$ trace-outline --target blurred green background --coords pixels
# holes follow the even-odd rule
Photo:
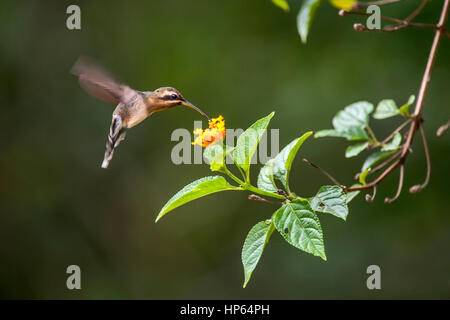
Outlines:
[[[257,222],[270,216],[275,207],[247,199],[247,192],[219,193],[193,202],[173,211],[157,224],[153,222],[163,204],[183,186],[210,173],[207,165],[173,165],[170,156],[175,143],[170,141],[171,132],[177,128],[193,129],[193,120],[202,120],[199,114],[183,106],[156,114],[128,133],[107,171],[100,168],[113,107],[86,94],[69,71],[79,54],[92,56],[135,89],[152,90],[161,86],[173,86],[211,116],[224,115],[228,128],[244,128],[274,110],[276,114],[269,127],[279,128],[281,147],[308,130],[331,128],[331,119],[340,108],[359,100],[377,101],[391,97],[401,104],[418,91],[433,36],[431,30],[405,29],[396,33],[357,33],[352,30],[353,23],[365,21],[358,17],[338,17],[337,10],[325,2],[319,10],[306,46],[301,44],[296,28],[296,14],[302,2],[291,0],[291,13],[285,13],[268,0],[188,1],[164,0],[156,1],[77,1],[82,13],[80,32],[66,29],[68,1],[5,1],[0,12],[0,104],[1,108],[0,179],[0,298],[218,299],[403,298],[450,298],[450,280],[449,135],[437,139],[434,131],[449,119],[450,40],[442,39],[425,107],[425,127],[429,140],[433,170],[429,187],[419,194],[410,195],[406,188],[425,179],[425,160],[419,142],[406,164],[405,188],[399,200],[387,206],[382,199],[395,193],[398,177],[395,173],[380,185],[375,203],[367,204],[362,195],[352,202],[347,222],[321,214],[328,262],[290,247],[277,233],[273,236],[247,288],[242,290],[243,272],[239,255],[247,232]],[[313,195],[321,185],[330,183],[320,173],[299,161],[304,156],[330,171],[342,182],[350,185],[364,158],[344,159],[346,140],[325,138],[308,140],[295,161],[291,179],[295,192],[306,196]],[[366,288],[366,267],[374,263],[382,267],[382,289],[371,291]],[[66,289],[66,268],[73,263],[82,269],[82,290]],[[381,10],[383,15],[405,17],[420,3],[413,0]],[[439,18],[442,0],[430,3],[417,20],[433,23]],[[379,137],[384,137],[399,120],[371,121]]]

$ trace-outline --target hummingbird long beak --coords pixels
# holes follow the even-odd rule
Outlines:
[[[211,118],[207,115],[200,109],[191,103],[187,101],[183,101],[180,103],[191,108],[197,111],[203,115],[209,120],[207,121],[211,121]]]

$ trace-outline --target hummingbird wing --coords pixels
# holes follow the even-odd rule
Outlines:
[[[122,103],[127,104],[138,92],[125,85],[120,83],[114,79],[114,77],[105,70],[86,57],[80,57],[71,69],[71,73],[78,76],[81,87],[85,89],[88,93],[101,100],[109,103],[116,104]]]

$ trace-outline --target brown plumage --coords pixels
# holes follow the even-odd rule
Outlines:
[[[125,137],[127,129],[134,127],[152,114],[179,105],[184,105],[195,109],[210,120],[210,118],[201,110],[189,102],[175,89],[171,87],[164,87],[151,91],[138,91],[118,82],[106,71],[88,59],[83,57],[78,59],[71,71],[74,75],[78,76],[80,84],[86,91],[95,97],[109,103],[116,104],[117,106],[114,111],[106,145],[106,149],[104,159],[102,164],[102,168],[107,168],[113,156],[114,150]]]

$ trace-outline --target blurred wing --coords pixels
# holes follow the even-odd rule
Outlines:
[[[109,73],[85,57],[80,57],[71,70],[71,73],[79,77],[79,81],[82,88],[83,88],[90,94],[103,101],[114,104],[121,102],[126,104],[129,101],[138,93],[126,85],[118,83]]]

